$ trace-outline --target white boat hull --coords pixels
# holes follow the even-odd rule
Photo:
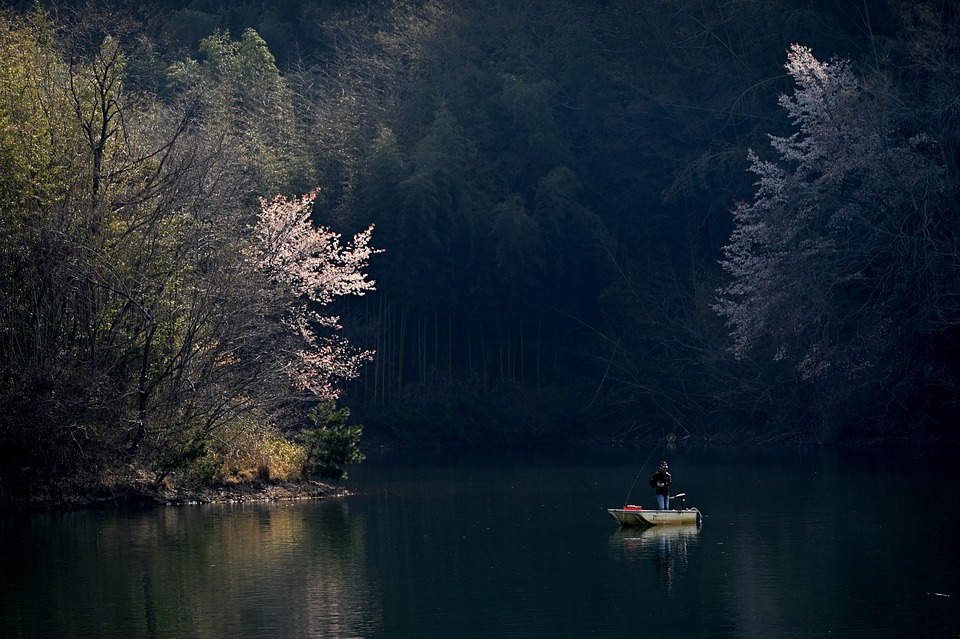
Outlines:
[[[697,525],[701,523],[701,516],[699,511],[694,508],[679,510],[644,510],[637,508],[616,508],[606,510],[621,526],[638,526],[645,527],[667,525]]]

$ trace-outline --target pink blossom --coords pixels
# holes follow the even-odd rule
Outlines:
[[[252,263],[277,287],[285,301],[282,322],[301,344],[288,368],[294,386],[324,399],[335,399],[339,393],[337,381],[357,377],[361,365],[372,358],[373,352],[356,349],[344,338],[337,333],[341,328],[338,317],[318,311],[338,298],[348,295],[362,295],[375,287],[363,271],[372,255],[381,251],[369,246],[373,227],[356,234],[350,244],[342,245],[340,235],[311,223],[310,214],[317,190],[302,196],[291,199],[279,194],[270,201],[261,198],[260,212],[254,231],[257,247],[252,254]]]
[[[922,307],[922,298],[914,297],[923,287],[899,284],[915,273],[913,262],[931,254],[929,226],[922,201],[914,195],[931,191],[940,172],[923,154],[915,153],[916,139],[901,140],[890,117],[886,95],[872,93],[855,77],[847,60],[818,61],[807,47],[792,45],[785,66],[796,82],[795,90],[779,100],[797,130],[787,137],[771,136],[771,145],[778,155],[777,161],[764,160],[751,150],[748,157],[757,180],[753,200],[738,204],[733,212],[735,224],[722,266],[732,278],[720,291],[715,310],[726,319],[733,339],[732,351],[741,358],[757,347],[766,346],[775,361],[791,360],[802,378],[811,379],[839,375],[856,377],[881,360],[897,324],[889,319],[901,308]]]

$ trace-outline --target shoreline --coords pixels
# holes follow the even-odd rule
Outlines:
[[[257,481],[259,482],[223,484],[185,489],[155,488],[147,484],[133,484],[109,487],[90,487],[89,491],[57,494],[41,493],[18,499],[0,501],[0,513],[101,508],[120,506],[147,508],[170,506],[251,503],[265,503],[285,501],[314,500],[348,496],[347,490],[317,481],[289,482]]]

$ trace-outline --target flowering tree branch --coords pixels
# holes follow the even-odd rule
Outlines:
[[[923,135],[904,135],[891,112],[895,101],[884,83],[867,84],[857,79],[846,60],[817,61],[807,47],[792,45],[785,65],[797,84],[792,94],[781,96],[779,101],[798,130],[790,136],[770,138],[779,161],[767,161],[750,151],[751,170],[758,176],[754,200],[738,204],[733,212],[735,225],[722,265],[733,279],[720,290],[715,310],[726,319],[733,339],[732,351],[741,358],[757,347],[768,347],[775,360],[791,360],[803,379],[858,378],[866,371],[895,365],[891,354],[918,335],[935,333],[940,328],[930,319],[957,311],[942,306],[946,296],[931,297],[926,265],[933,261],[945,272],[956,272],[956,260],[943,258],[955,241],[955,232],[937,226],[936,218],[925,211],[941,205],[948,189],[942,168],[921,150],[926,141]]]
[[[380,251],[369,246],[373,227],[356,234],[350,243],[341,245],[341,236],[311,222],[310,215],[317,190],[300,197],[288,198],[279,194],[270,201],[263,199],[254,232],[257,247],[250,256],[254,267],[265,275],[276,288],[283,308],[279,310],[282,323],[301,345],[294,350],[289,370],[295,387],[325,400],[335,399],[339,393],[337,384],[340,380],[356,378],[362,364],[372,359],[373,351],[358,350],[339,334],[339,317],[324,313],[324,308],[338,298],[348,295],[362,295],[375,288],[364,272],[371,255]]]

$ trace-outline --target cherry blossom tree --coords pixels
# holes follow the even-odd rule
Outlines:
[[[847,60],[818,61],[807,46],[792,45],[785,66],[797,84],[794,92],[779,99],[796,130],[791,136],[770,138],[778,159],[769,161],[750,151],[751,168],[758,178],[754,200],[739,203],[733,212],[735,225],[722,265],[732,278],[720,291],[715,308],[727,321],[737,357],[760,353],[793,366],[802,380],[816,382],[824,395],[874,397],[875,389],[902,406],[919,387],[906,391],[903,379],[918,377],[911,369],[934,370],[930,354],[938,337],[956,321],[957,233],[948,223],[952,186],[929,137],[897,107],[896,87],[881,73],[859,80]]]
[[[380,252],[369,245],[373,227],[356,234],[350,243],[342,245],[340,235],[311,223],[311,209],[317,194],[315,190],[301,197],[288,198],[280,194],[269,201],[262,198],[258,219],[254,230],[256,245],[251,257],[252,263],[275,286],[281,306],[278,319],[299,345],[292,351],[288,370],[295,387],[325,401],[336,399],[339,393],[337,383],[342,380],[355,378],[362,364],[372,358],[374,352],[355,348],[340,333],[339,317],[326,312],[326,308],[339,297],[350,295],[363,295],[375,287],[363,271],[371,255]]]

